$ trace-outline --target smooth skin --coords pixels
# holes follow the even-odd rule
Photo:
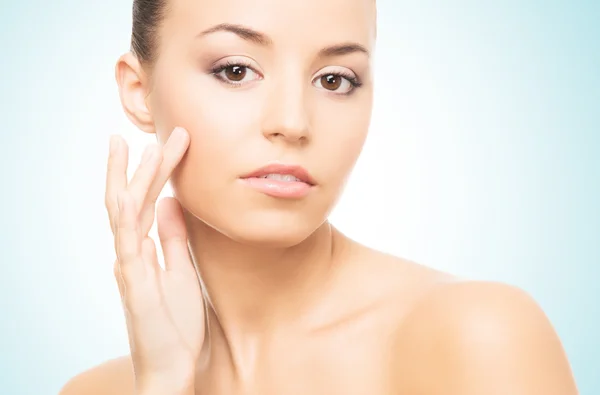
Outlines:
[[[377,24],[374,0],[305,0],[296,3],[277,0],[170,0],[169,10],[159,30],[159,57],[150,68],[128,52],[117,61],[116,76],[125,113],[140,130],[156,134],[158,144],[149,147],[131,180],[127,180],[128,148],[122,137],[111,138],[106,187],[106,204],[115,241],[116,260],[114,270],[125,310],[131,355],[106,362],[75,377],[64,386],[61,395],[224,395],[247,394],[274,395],[383,395],[400,394],[423,395],[577,395],[576,384],[560,341],[542,309],[522,290],[500,283],[464,281],[407,260],[378,252],[348,238],[326,221],[364,145],[370,122],[373,94],[372,63]],[[304,166],[317,182],[309,195],[301,199],[272,198],[247,187],[239,177],[274,161]],[[147,234],[153,224],[157,197],[169,181],[175,196],[158,202],[157,223],[166,268],[159,267],[154,244]],[[381,83],[393,83],[393,76],[381,76]]]

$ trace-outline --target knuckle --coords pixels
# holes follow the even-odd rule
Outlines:
[[[107,168],[109,172],[111,172],[119,168],[120,164],[117,156],[110,156],[107,162]]]
[[[134,264],[138,255],[135,252],[128,248],[119,248],[118,258],[121,264],[120,265],[120,269],[122,274],[124,275],[128,268]]]
[[[119,265],[119,267],[117,273],[117,277],[120,282],[129,289],[132,285],[134,285],[136,281],[135,280],[136,277],[134,271],[130,266],[131,265]]]
[[[109,212],[112,212],[116,207],[116,201],[111,195],[107,194],[104,200],[104,204],[106,208]]]
[[[114,261],[113,268],[113,274],[115,278],[117,281],[121,281],[121,272],[119,260],[118,259]]]
[[[107,172],[108,176],[111,176],[115,172],[117,168],[117,164],[115,162],[114,158],[111,158],[107,163]]]
[[[147,200],[147,205],[154,205],[157,201],[158,197],[158,193],[156,193],[157,188],[156,187],[152,189],[154,190],[149,191],[151,192],[148,197]],[[148,211],[149,210],[152,208],[148,207]]]
[[[118,213],[114,213],[112,216],[112,220],[117,237],[118,236],[123,233],[126,229],[122,215]]]

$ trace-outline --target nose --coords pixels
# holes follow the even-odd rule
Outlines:
[[[307,99],[305,89],[299,82],[287,83],[283,81],[274,82],[267,99],[262,126],[263,136],[273,142],[280,140],[294,144],[305,144],[309,138],[309,122],[307,108]]]

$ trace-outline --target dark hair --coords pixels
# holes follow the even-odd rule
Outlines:
[[[158,32],[162,22],[166,16],[167,10],[168,0],[133,0],[133,13],[131,44],[130,49],[142,64],[150,66],[156,61],[156,57],[158,53],[158,47],[159,37]]]
[[[167,0],[133,0],[132,23],[131,50],[141,63],[149,66],[155,62],[158,50],[158,31],[165,16],[167,5]]]

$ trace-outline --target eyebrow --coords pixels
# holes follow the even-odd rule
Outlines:
[[[228,32],[233,33],[243,39],[254,43],[263,46],[272,46],[272,40],[265,34],[244,26],[234,24],[222,23],[209,28],[203,31],[196,36],[201,37],[214,33],[219,32]]]
[[[274,45],[272,39],[266,34],[245,26],[236,24],[221,23],[205,30],[199,33],[196,37],[201,37],[218,32],[229,32],[234,34],[247,41],[266,47]],[[363,53],[369,56],[369,52],[364,46],[357,43],[344,43],[322,48],[318,53],[318,57],[330,57],[341,56],[354,53]]]
[[[318,56],[321,57],[329,57],[340,56],[348,54],[357,53],[363,53],[369,56],[369,51],[363,46],[359,44],[355,43],[347,43],[327,47],[320,50]]]

